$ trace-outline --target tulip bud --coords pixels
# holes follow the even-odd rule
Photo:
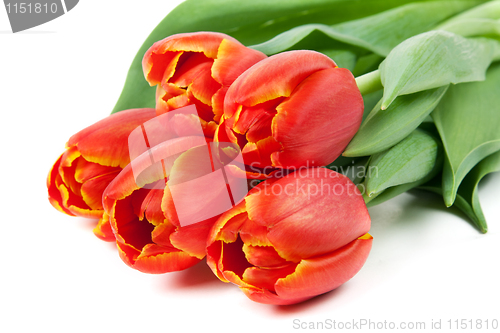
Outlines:
[[[102,194],[107,186],[130,161],[128,147],[128,137],[132,130],[144,122],[154,117],[155,109],[130,109],[111,115],[72,136],[66,144],[67,149],[58,159],[53,166],[48,176],[47,185],[50,203],[58,210],[69,215],[100,219],[98,224],[94,231],[95,235],[103,240],[114,241],[114,236],[111,231],[102,203]]]
[[[259,168],[275,167],[284,168],[307,166],[324,166],[330,164],[340,155],[354,135],[361,124],[363,112],[363,101],[353,76],[347,69],[338,68],[333,60],[318,52],[301,50],[280,53],[263,60],[247,70],[236,79],[228,90],[224,103],[224,116],[216,136],[216,140],[224,141],[229,140],[240,146],[246,164]]]
[[[222,213],[241,201],[248,191],[248,185],[243,163],[238,152],[238,147],[233,144],[213,143],[211,139],[204,136],[203,126],[194,105],[190,105],[183,108],[160,115],[146,122],[131,132],[129,139],[131,162],[108,186],[103,195],[103,203],[115,236],[120,256],[127,265],[143,272],[152,273],[162,273],[181,270],[192,266],[205,257],[206,243],[207,236],[212,225]]]
[[[224,213],[213,226],[207,241],[207,262],[213,271],[222,281],[235,283],[251,299],[257,302],[282,305],[297,303],[334,289],[353,277],[363,265],[371,248],[372,238],[368,233],[370,226],[370,218],[362,196],[356,187],[347,177],[326,168],[310,168],[297,171],[280,178],[272,177],[253,188],[241,203]]]
[[[215,127],[223,113],[223,100],[228,87],[241,73],[254,64],[267,57],[263,53],[246,47],[230,36],[221,33],[209,32],[193,32],[173,35],[155,43],[146,53],[143,59],[143,68],[146,79],[152,86],[157,84],[156,107],[158,115],[191,104],[196,105],[201,118],[210,125],[212,132],[204,132],[208,136],[214,135]]]

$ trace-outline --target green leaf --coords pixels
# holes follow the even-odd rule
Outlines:
[[[333,162],[325,167],[336,172],[344,175],[351,179],[355,184],[359,184],[364,180],[370,157],[354,158],[348,158],[340,156]]]
[[[474,7],[447,20],[436,27],[436,30],[447,30],[451,27],[462,23],[471,22],[468,20],[475,19],[500,19],[500,0],[496,0],[494,1],[489,1],[480,5]]]
[[[465,178],[459,188],[454,205],[466,214],[480,232],[485,233],[488,231],[487,222],[485,218],[479,201],[478,190],[479,183],[483,177],[490,173],[500,171],[500,151],[487,157],[475,166]],[[419,187],[421,189],[433,192],[442,195],[442,180],[440,175],[429,182]]]
[[[383,90],[379,90],[368,94],[365,94],[361,97],[363,97],[364,108],[363,121],[369,116],[370,112],[377,104],[382,96],[383,92]]]
[[[483,233],[487,233],[487,228],[486,221],[480,222],[479,221],[470,202],[463,197],[458,193],[454,205],[463,212],[470,218],[476,228]],[[443,192],[441,187],[442,181],[441,175],[438,176],[426,183],[416,188],[422,190],[423,190],[435,193],[442,196]],[[478,224],[481,223],[482,225]],[[482,216],[482,210],[481,213]]]
[[[142,66],[142,58],[149,47],[155,42],[173,34],[186,32],[205,31],[213,31],[226,33],[234,37],[244,44],[249,45],[261,43],[281,33],[299,25],[314,23],[331,25],[368,16],[411,2],[410,0],[378,0],[374,1],[350,0],[259,0],[246,1],[225,0],[188,0],[182,3],[167,15],[150,34],[141,46],[130,67],[122,93],[114,108],[112,113],[127,109],[143,107],[155,107],[155,88],[150,87],[143,77]]]
[[[470,18],[468,19],[464,19],[460,21],[455,21],[449,24],[445,27],[441,28],[441,30],[445,30],[465,37],[478,36],[500,36],[500,20],[496,19],[474,18]]]
[[[494,58],[499,42],[491,39],[469,39],[444,31],[430,31],[408,39],[393,49],[386,59],[380,64],[381,78],[384,89],[384,96],[382,102],[382,109],[386,109],[398,96],[443,86],[451,83],[455,84],[465,82],[484,80],[486,70]]]
[[[369,196],[379,193],[388,188],[399,185],[416,182],[426,177],[436,168],[436,164],[441,165],[439,156],[440,154],[441,145],[439,141],[425,131],[417,129],[406,138],[390,149],[382,153],[373,155],[369,167],[370,171],[365,180],[366,190],[366,194]]]
[[[495,64],[488,70],[485,81],[462,84],[450,87],[448,91],[431,115],[433,118],[442,140],[446,154],[443,175],[443,195],[446,206],[451,206],[455,200],[458,187],[469,171],[481,160],[500,149],[500,119],[499,115],[500,95],[500,64]]]
[[[335,40],[363,48],[385,57],[394,47],[406,39],[417,34],[430,30],[441,21],[466,9],[478,3],[469,1],[436,1],[434,2],[418,2],[409,4],[364,18],[330,26],[322,24],[310,24],[298,26],[275,37],[268,41],[251,47],[270,55],[292,49],[296,49],[295,45],[307,38],[313,39],[312,33],[318,31]],[[316,49],[322,45],[318,42]]]
[[[399,185],[388,188],[383,191],[373,195],[371,197],[363,193],[363,197],[368,208],[380,204],[393,198],[401,194],[419,186],[425,183],[437,173],[440,171],[437,167],[432,170],[437,172],[432,172],[427,176],[417,181]]]
[[[470,216],[477,226],[483,233],[487,233],[487,224],[479,202],[478,189],[478,184],[483,177],[490,173],[500,171],[500,151],[487,157],[475,166],[471,171],[464,179],[458,190],[458,195],[465,199],[471,207],[474,214]]]
[[[385,110],[381,110],[381,101],[374,107],[362,124],[354,137],[342,155],[352,157],[361,156],[366,156],[381,152],[395,145],[406,137],[421,124],[428,115],[432,112],[446,92],[448,86],[438,88],[424,91],[408,95],[400,96]]]
[[[468,10],[444,22],[436,27],[435,30],[444,30],[466,37],[475,36],[496,37],[500,36],[500,1],[491,1]]]
[[[373,53],[358,57],[356,64],[352,72],[355,77],[374,71],[377,69],[384,58],[376,54]]]
[[[323,49],[319,51],[334,60],[338,67],[343,68],[349,69],[351,71],[353,70],[356,64],[356,60],[357,58],[356,54],[348,50]]]

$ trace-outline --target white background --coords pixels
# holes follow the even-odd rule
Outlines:
[[[421,192],[406,194],[370,210],[372,220],[373,250],[364,268],[350,281],[336,290],[299,305],[284,307],[264,305],[250,301],[235,286],[218,281],[204,263],[182,272],[159,275],[147,275],[129,268],[120,260],[113,244],[100,241],[91,232],[96,221],[66,216],[52,208],[47,199],[46,176],[53,163],[63,151],[66,140],[73,134],[109,114],[120,94],[127,71],[136,52],[149,33],[179,1],[107,1],[83,0],[67,14],[53,21],[24,32],[11,34],[4,7],[0,7],[0,45],[1,175],[0,282],[0,332],[170,332],[205,331],[232,332],[278,332],[297,331],[293,323],[339,321],[407,322],[424,321],[429,332],[433,321],[442,320],[442,331],[446,330],[448,319],[500,319],[499,255],[500,251],[500,174],[491,175],[482,182],[479,193],[490,230],[487,235],[480,235],[456,208],[446,209],[439,197]]]

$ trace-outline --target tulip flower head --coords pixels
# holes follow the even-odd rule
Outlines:
[[[281,178],[270,178],[258,185],[250,191],[243,201],[223,214],[213,226],[207,242],[207,262],[213,271],[222,281],[235,283],[251,300],[263,303],[276,304],[295,304],[336,288],[354,276],[363,265],[371,248],[372,238],[368,233],[370,226],[370,218],[362,196],[356,187],[347,177],[325,168],[311,168],[291,173]]]
[[[156,116],[155,109],[131,109],[114,114],[88,127],[72,136],[66,144],[66,151],[57,159],[48,176],[47,184],[50,203],[58,210],[69,215],[100,219],[94,233],[103,240],[114,241],[114,237],[111,231],[102,203],[102,194],[108,185],[130,161],[128,146],[128,138],[132,130],[144,122]]]
[[[194,105],[190,105],[183,108],[160,115],[146,122],[132,131],[129,137],[129,149],[131,156],[131,163],[112,181],[103,194],[104,206],[114,233],[121,258],[131,267],[147,273],[162,273],[180,270],[190,267],[205,257],[207,235],[212,225],[222,213],[241,201],[248,191],[247,181],[241,157],[238,162],[237,147],[233,144],[212,143],[210,138],[205,137],[201,122]],[[225,151],[236,152],[236,159],[229,159]]]
[[[216,135],[216,140],[233,142],[240,146],[246,164],[259,168],[275,167],[280,168],[300,167],[308,165],[323,166],[330,164],[340,155],[354,135],[361,124],[363,112],[363,101],[353,76],[347,69],[338,68],[333,60],[318,52],[302,50],[279,53],[261,61],[247,70],[235,80],[228,90],[224,103],[224,116]]]
[[[230,84],[242,73],[251,66],[266,57],[263,53],[246,47],[230,36],[221,33],[209,32],[198,32],[194,33],[185,33],[173,35],[155,43],[146,53],[143,59],[143,68],[146,79],[152,86],[157,84],[156,103],[157,114],[160,114],[192,104],[196,105],[203,121],[209,123],[208,127],[212,129],[212,135],[223,112],[223,102],[225,94]]]

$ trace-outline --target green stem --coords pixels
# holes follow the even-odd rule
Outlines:
[[[380,72],[379,70],[376,70],[360,76],[355,79],[359,90],[360,90],[361,94],[364,95],[377,91],[383,88],[381,81]]]

